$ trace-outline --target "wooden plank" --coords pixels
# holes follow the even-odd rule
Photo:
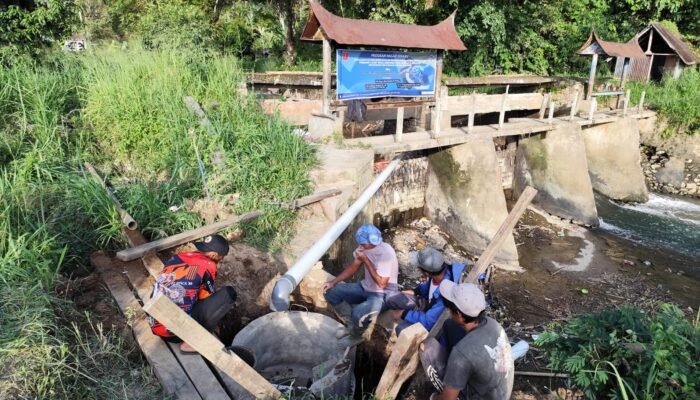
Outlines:
[[[401,142],[403,133],[404,108],[400,106],[397,110],[396,117],[396,124],[395,141],[397,142]]]
[[[506,92],[502,95],[502,99],[501,108],[499,114],[499,121],[498,126],[500,130],[503,126],[505,119],[506,107],[507,103],[507,99],[510,86],[508,85],[507,84],[505,91]]]
[[[642,113],[644,109],[643,108],[645,97],[645,91],[643,91],[640,96],[640,98],[638,106],[638,112],[641,113]]]
[[[420,323],[416,323],[405,329],[401,332],[395,344],[393,345],[391,354],[375,392],[375,398],[380,400],[391,399],[395,399],[403,383],[415,373],[419,363],[419,346],[428,336],[428,332]]]
[[[595,97],[591,99],[590,98],[589,115],[588,117],[589,121],[592,121],[597,107],[597,100]]]
[[[491,76],[473,77],[451,77],[445,78],[445,85],[448,86],[460,87],[477,86],[502,86],[509,85],[513,86],[520,85],[541,85],[556,82],[556,78],[533,75],[489,75]]]
[[[452,116],[464,115],[468,115],[472,108],[472,104],[478,114],[500,112],[503,105],[503,94],[490,95],[484,94],[470,94],[472,95],[452,96],[448,96],[446,104],[446,108]],[[505,111],[530,110],[535,110],[539,109],[543,100],[544,96],[538,93],[519,93],[513,94],[509,93]]]
[[[475,266],[470,271],[466,278],[461,281],[465,282],[475,283],[479,275],[484,272],[493,260],[500,248],[538,192],[534,187],[527,186],[518,199],[518,200],[484,251],[479,258]]]
[[[471,133],[473,129],[474,125],[474,120],[476,112],[476,95],[477,94],[473,93],[469,96],[470,98],[470,105],[468,117],[468,122],[467,133]]]
[[[122,276],[109,265],[101,263],[98,257],[90,258],[93,264],[102,277],[115,300],[123,313],[134,315],[127,321],[132,329],[137,342],[163,388],[166,394],[172,395],[179,399],[187,400],[192,399],[201,399],[201,397],[163,340],[152,334],[144,312],[133,294],[124,281]]]
[[[327,189],[329,190],[320,191],[308,196],[302,197],[295,200],[284,208],[295,209],[317,202],[327,198],[332,197],[338,195],[342,193],[342,191],[338,189]]]
[[[277,399],[282,396],[280,392],[236,355],[227,351],[221,342],[165,296],[158,296],[148,301],[144,306],[144,310],[166,326],[176,335],[190,345],[204,357],[234,380],[240,388],[232,394],[235,399]]]
[[[542,120],[544,117],[546,109],[551,98],[551,93],[548,93],[543,96],[540,106],[539,115],[539,120]]]
[[[117,254],[117,258],[123,261],[130,261],[143,256],[149,252],[162,250],[195,240],[215,233],[236,224],[254,219],[261,215],[261,211],[253,211],[240,216],[233,216],[216,223],[184,232],[162,239],[120,251]]]
[[[623,108],[623,116],[626,116],[627,114],[630,98],[631,91],[628,89],[626,92],[624,99]]]
[[[576,114],[578,110],[579,98],[579,89],[577,88],[576,87],[570,110],[570,114],[569,121],[573,121]]]
[[[460,278],[460,282],[476,283],[479,275],[486,270],[502,245],[510,233],[537,193],[537,190],[528,185],[522,193],[515,205],[497,231],[475,265],[470,271],[466,277],[464,275]],[[449,310],[445,309],[430,332],[430,337],[437,337],[442,329],[444,322],[449,318],[450,314]]]
[[[230,400],[230,396],[228,395],[202,357],[196,354],[182,354],[179,350],[179,344],[167,343],[180,364],[187,374],[204,400]],[[155,279],[147,273],[143,266],[136,262],[126,263],[124,267],[129,279],[141,300],[146,302],[150,297],[155,283]],[[154,267],[162,269],[164,264],[158,259]]]
[[[553,119],[554,113],[556,107],[556,103],[554,101],[550,101],[549,103],[549,107],[548,122],[550,125],[553,123]]]

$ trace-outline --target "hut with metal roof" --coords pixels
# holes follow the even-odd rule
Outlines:
[[[630,80],[641,81],[659,81],[666,75],[678,78],[685,68],[698,64],[700,59],[687,42],[683,41],[677,34],[660,24],[653,23],[635,35],[628,43],[636,43],[644,52],[644,56],[633,57],[630,63],[628,75]],[[619,77],[623,76],[624,59],[618,56],[614,76]]]
[[[309,15],[301,36],[302,41],[323,41],[323,114],[328,115],[330,111],[331,83],[332,46],[339,45],[355,47],[374,47],[408,49],[425,49],[438,50],[438,55],[435,93],[440,94],[439,84],[442,73],[442,51],[447,50],[462,50],[466,49],[455,29],[454,22],[455,12],[438,24],[430,26],[423,26],[344,18],[331,13],[315,0],[309,0]]]
[[[591,55],[592,59],[586,96],[586,99],[590,99],[593,94],[593,89],[595,82],[595,78],[598,56],[601,55],[608,57],[617,57],[622,60],[621,87],[624,87],[627,76],[627,72],[631,59],[636,58],[643,57],[644,53],[636,42],[621,43],[605,41],[599,38],[595,30],[592,30],[585,44],[575,53],[579,55]]]

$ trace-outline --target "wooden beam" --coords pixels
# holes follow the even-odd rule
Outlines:
[[[467,133],[471,133],[473,129],[474,125],[474,120],[476,112],[476,93],[472,93],[469,97],[470,97],[470,104],[469,109],[468,122]]]
[[[586,99],[591,99],[592,94],[593,92],[593,88],[595,84],[595,77],[597,65],[598,58],[598,54],[593,54],[592,57],[591,66],[589,74],[588,86],[587,88]]]
[[[626,83],[629,71],[630,58],[629,57],[625,57],[623,62],[623,66],[621,78],[621,88],[624,88]]]
[[[338,189],[329,189],[314,193],[314,194],[296,199],[289,204],[284,208],[295,209],[317,202],[330,197],[336,196],[342,193],[342,191]]]
[[[442,88],[443,58],[443,50],[437,50],[437,60],[435,82],[434,86],[436,102],[434,109],[435,111],[435,118],[431,118],[431,122],[433,126],[431,130],[431,135],[434,137],[441,132],[441,128],[442,110],[446,108],[446,104],[444,104],[448,96],[443,96]]]
[[[638,111],[639,113],[643,112],[643,108],[645,97],[645,91],[643,91],[640,96],[640,98],[638,106]]]
[[[550,101],[549,105],[548,122],[551,125],[553,122],[553,118],[556,105],[554,101]]]
[[[404,108],[400,106],[397,110],[396,122],[395,141],[397,142],[401,142],[403,133]]]
[[[626,116],[627,114],[629,104],[630,100],[631,91],[628,89],[626,92],[624,99],[623,110],[623,116]]]
[[[165,393],[174,396],[179,399],[201,399],[200,395],[163,340],[153,334],[147,321],[146,316],[138,302],[121,275],[99,257],[103,257],[108,260],[107,256],[91,256],[91,262],[103,279],[122,312],[134,315],[126,321],[131,327],[137,342],[147,360],[151,366]]]
[[[591,100],[590,98],[589,115],[589,121],[592,121],[597,107],[597,100],[594,96]]]
[[[325,115],[329,115],[330,111],[331,93],[331,77],[332,51],[330,42],[324,34],[322,43],[323,65],[322,90],[322,113]]]
[[[499,114],[499,120],[498,127],[500,130],[503,126],[505,119],[506,108],[508,92],[509,92],[510,85],[507,85],[504,94],[502,95],[502,99],[501,106]]]
[[[477,113],[481,114],[494,112],[499,113],[503,107],[503,94],[469,94],[471,95],[449,96],[443,109],[447,109],[451,115],[469,115],[473,102]],[[535,110],[539,109],[544,97],[541,93],[512,93],[508,92],[507,101],[505,107],[505,111],[526,110]]]
[[[542,98],[539,113],[539,119],[543,121],[545,114],[546,110],[551,98],[551,93],[546,93]]]
[[[138,225],[132,216],[125,210],[123,208],[121,204],[114,194],[107,186],[104,180],[98,173],[92,164],[85,162],[84,165],[93,177],[98,181],[114,204],[116,209],[120,216],[125,227],[131,230],[137,229]]]
[[[227,351],[222,343],[175,304],[165,296],[158,296],[146,303],[143,308],[150,315],[165,325],[168,329],[195,349],[200,355],[204,357],[234,380],[240,386],[240,390],[231,394],[237,399],[278,399],[283,396],[280,392],[236,355]]]
[[[162,239],[131,248],[119,251],[117,254],[117,258],[122,261],[130,261],[143,256],[149,252],[162,250],[195,240],[218,232],[233,225],[254,219],[261,215],[261,211],[253,211],[240,216],[233,216],[216,223],[184,232]]]
[[[534,198],[538,191],[531,186],[527,186],[512,209],[491,240],[488,245],[466,277],[464,275],[460,278],[460,282],[476,283],[479,275],[486,270],[496,255],[498,251],[520,218]],[[449,318],[450,314],[449,310],[445,309],[430,332],[430,337],[437,337],[442,329],[444,322]]]
[[[380,400],[395,399],[403,383],[415,373],[419,363],[419,346],[428,336],[428,332],[420,323],[416,323],[405,329],[401,332],[396,342],[392,348],[391,354],[380,380],[375,392],[375,398]]]

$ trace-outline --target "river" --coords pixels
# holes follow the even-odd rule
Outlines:
[[[685,199],[658,194],[650,193],[648,203],[620,203],[596,194],[596,200],[600,221],[600,230],[624,239],[640,244],[645,247],[666,253],[672,253],[683,258],[692,269],[696,269],[695,274],[700,273],[700,201]]]

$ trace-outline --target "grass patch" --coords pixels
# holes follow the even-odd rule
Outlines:
[[[687,68],[677,80],[667,77],[660,83],[651,82],[647,83],[630,82],[629,87],[632,91],[631,98],[639,99],[642,91],[646,92],[645,97],[645,104],[659,112],[662,118],[668,121],[670,127],[663,133],[666,137],[676,132],[684,132],[692,136],[700,130],[700,71],[694,68]]]

